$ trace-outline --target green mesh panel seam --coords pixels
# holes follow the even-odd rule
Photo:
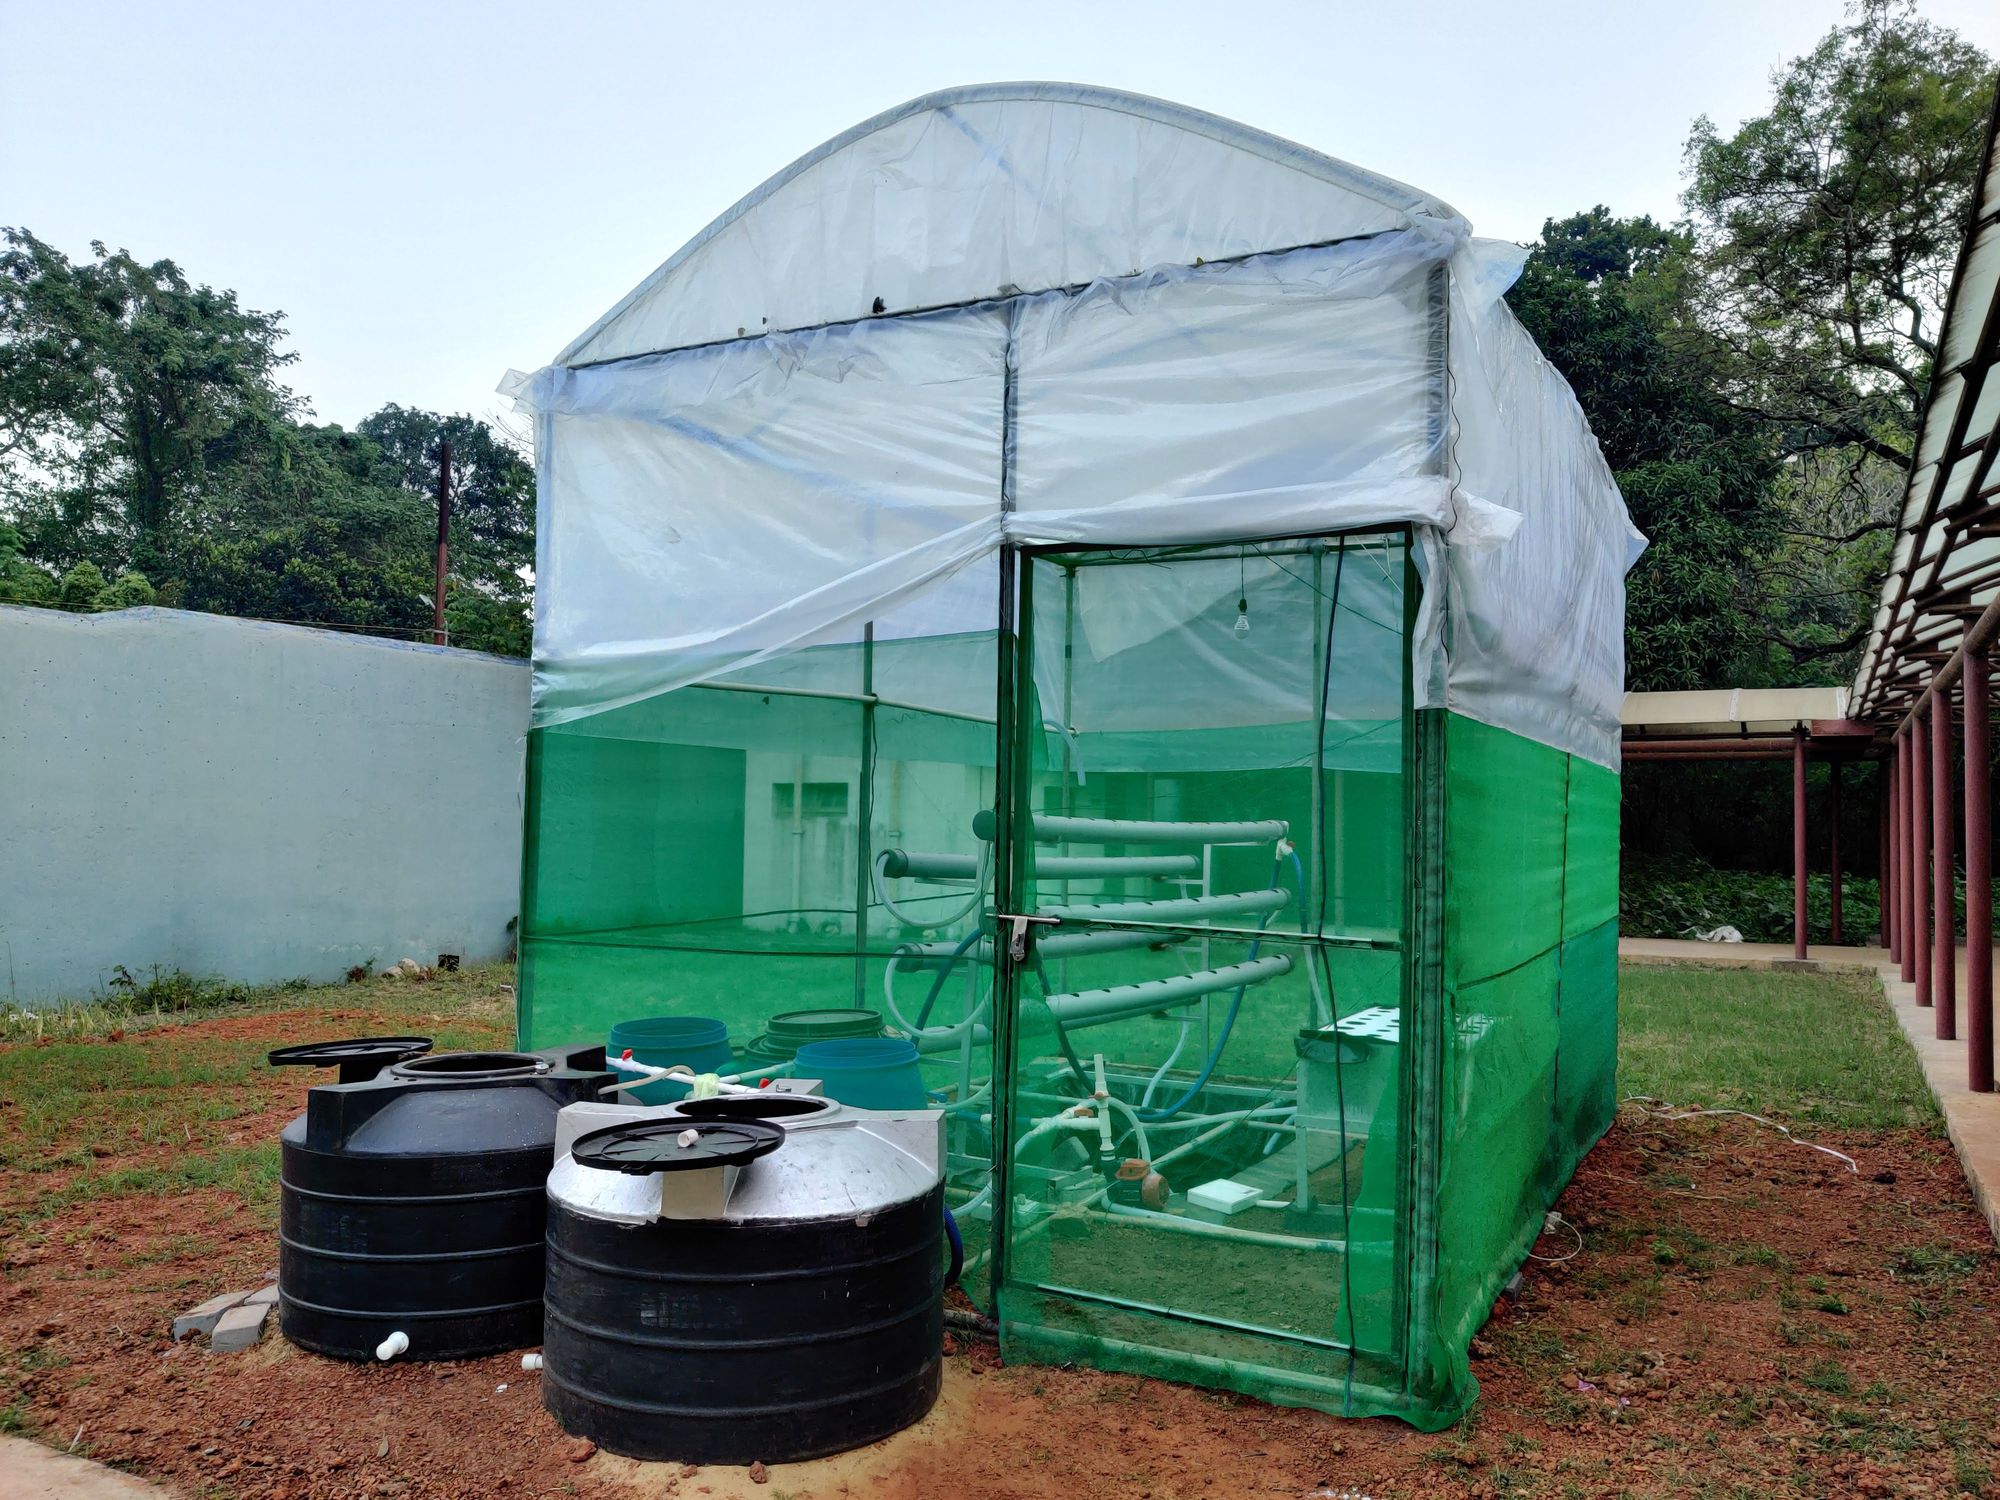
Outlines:
[[[1446,710],[1413,711],[1408,783],[1413,811],[1413,846],[1408,854],[1409,886],[1405,1012],[1413,1045],[1405,1047],[1403,1093],[1406,1197],[1398,1212],[1399,1228],[1409,1248],[1398,1269],[1407,1277],[1404,1307],[1409,1332],[1404,1361],[1404,1389],[1413,1399],[1424,1400],[1429,1380],[1438,1278],[1438,1200],[1441,1180],[1443,1041],[1445,1009],[1443,936],[1447,873],[1444,859]]]
[[[1564,759],[1561,880],[1558,889],[1558,910],[1554,999],[1555,1008],[1556,1046],[1551,1071],[1550,1122],[1547,1150],[1554,1154],[1560,1151],[1558,1138],[1562,1119],[1563,1080],[1562,1068],[1563,1048],[1561,1044],[1564,1000],[1565,953],[1567,941],[1568,901],[1568,883],[1572,851],[1570,821],[1574,756],[1566,753]]]
[[[539,827],[541,807],[541,737],[544,731],[532,729],[526,736],[523,809],[523,853],[515,929],[516,947],[515,1046],[527,1048],[532,1015],[531,983],[534,966],[525,956],[526,939],[535,929],[533,908],[539,862]]]

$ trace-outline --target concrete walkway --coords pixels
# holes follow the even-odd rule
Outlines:
[[[22,1438],[0,1436],[0,1500],[172,1500],[173,1492],[140,1479]]]
[[[1940,1041],[1935,1036],[1935,1010],[1916,1006],[1914,985],[1902,982],[1883,948],[1815,946],[1804,965],[1793,959],[1790,945],[1760,944],[1716,944],[1682,940],[1620,939],[1620,958],[1624,962],[1758,968],[1779,970],[1860,971],[1876,975],[1898,1023],[1918,1056],[1926,1081],[1937,1102],[1971,1190],[1996,1239],[2000,1243],[2000,1093],[1973,1093],[1967,1086],[1967,1060],[1964,1033],[1965,955],[1961,948],[1956,956],[1960,1040]]]
[[[1887,962],[1887,950],[1873,947],[1832,947],[1823,945],[1812,948],[1806,961],[1795,960],[1790,944],[1736,943],[1711,943],[1692,940],[1620,938],[1619,955],[1622,962],[1701,965],[1723,967],[1795,970],[1814,972],[1845,971],[1875,972],[1876,965]]]
[[[1957,954],[1958,1040],[1940,1042],[1935,1035],[1935,1009],[1916,1006],[1914,985],[1900,981],[1898,968],[1884,959],[1876,968],[1897,1020],[1917,1053],[1975,1197],[1996,1238],[2000,1242],[2000,1092],[1974,1093],[1967,1087],[1967,1049],[1964,1037],[1965,954],[1961,948]]]

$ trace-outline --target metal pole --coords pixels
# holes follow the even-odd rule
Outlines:
[[[1967,898],[1966,936],[1967,950],[1966,1029],[1968,1048],[1968,1087],[1976,1093],[1994,1090],[1992,978],[1992,938],[1993,904],[1991,858],[1990,741],[1990,661],[1982,650],[1967,656],[1963,678],[1965,699],[1964,780],[1965,855]]]
[[[870,991],[869,974],[869,927],[873,861],[872,836],[874,778],[876,773],[876,704],[874,700],[874,621],[865,623],[862,645],[862,700],[860,708],[859,759],[857,785],[857,846],[855,898],[856,929],[854,991],[856,1008],[865,1008]]]
[[[1793,792],[1794,912],[1794,959],[1805,960],[1808,953],[1807,926],[1807,856],[1806,731],[1802,726],[1793,730]]]
[[[1837,947],[1844,944],[1842,901],[1842,873],[1840,857],[1840,839],[1842,808],[1842,770],[1840,761],[1829,762],[1830,792],[1830,920],[1829,943]]]
[[[1931,1006],[1931,965],[1933,954],[1930,907],[1930,838],[1929,823],[1932,804],[1930,789],[1929,715],[1920,713],[1911,719],[1912,834],[1909,888],[1913,916],[1910,945],[1914,950],[1915,1003],[1921,1008]]]
[[[440,445],[437,497],[437,526],[435,551],[433,644],[443,645],[447,643],[446,617],[445,611],[448,565],[448,541],[451,506],[450,480],[452,453],[450,441],[444,438]]]
[[[1878,945],[1888,951],[1892,962],[1896,956],[1892,897],[1894,848],[1893,835],[1893,799],[1889,794],[1893,776],[1893,748],[1877,767],[1878,862]]]
[[[1956,1038],[1955,974],[1954,805],[1951,765],[1952,745],[1952,702],[1948,690],[1934,697],[1931,718],[1932,810],[1931,814],[1933,910],[1932,1002],[1935,1009],[1935,1036],[1949,1041]]]
[[[1015,979],[1010,932],[997,919],[997,913],[1017,913],[1016,873],[1021,863],[1012,825],[1024,779],[1016,765],[1016,671],[1021,669],[1017,590],[1020,586],[1017,549],[1003,539],[999,554],[995,728],[995,820],[993,854],[994,967],[991,996],[991,1191],[990,1255],[987,1312],[997,1316],[999,1291],[1006,1281],[1012,1190]],[[1010,301],[1002,391],[1002,432],[999,495],[1002,515],[1014,511],[1019,304]]]
[[[1896,872],[1896,893],[1899,978],[1904,983],[1914,983],[1914,914],[1911,895],[1911,782],[1912,742],[1908,728],[1897,733],[1896,780],[1895,790],[1897,829]]]

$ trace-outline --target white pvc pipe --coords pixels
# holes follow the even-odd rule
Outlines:
[[[1202,923],[1219,916],[1273,912],[1292,903],[1291,893],[1277,887],[1248,892],[1141,900],[1077,903],[1042,907],[1039,914],[1064,922],[1146,922],[1160,924]]]
[[[1277,978],[1291,971],[1293,961],[1285,954],[1272,954],[1206,971],[1081,992],[1049,996],[1045,1002],[1056,1020],[1067,1029],[1098,1024],[1187,1003],[1207,994]]]
[[[375,1355],[378,1361],[386,1362],[392,1360],[409,1349],[410,1341],[408,1334],[401,1330],[395,1330],[376,1347]]]

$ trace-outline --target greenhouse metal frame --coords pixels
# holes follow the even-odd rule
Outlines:
[[[1435,1428],[1472,1400],[1468,1342],[1614,1106],[1618,732],[1624,573],[1641,545],[1573,399],[1500,301],[1521,251],[1476,240],[1450,208],[1401,185],[1179,106],[1067,85],[994,85],[918,99],[828,142],[723,216],[543,371],[507,385],[536,420],[540,505],[535,722],[529,738],[519,1033],[530,1047],[600,1037],[619,1019],[676,1012],[728,1023],[733,1078],[782,1076],[797,1037],[855,1024],[913,1039],[923,1094],[948,1120],[948,1198],[968,1238],[966,1292],[998,1318],[1008,1358],[1084,1361]]]

